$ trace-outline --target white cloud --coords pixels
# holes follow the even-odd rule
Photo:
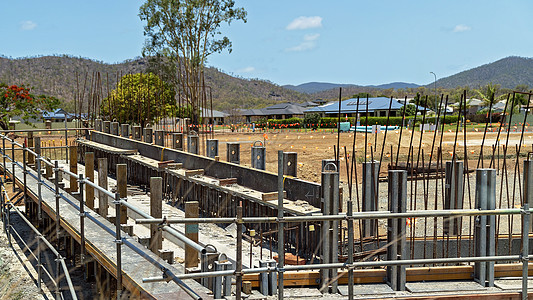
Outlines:
[[[318,28],[322,27],[322,17],[316,16],[309,17],[301,16],[292,21],[291,23],[287,25],[286,29],[289,30],[309,29],[310,28]]]
[[[307,41],[313,41],[317,40],[320,36],[320,34],[307,34],[304,36],[304,40]]]
[[[22,21],[21,24],[20,29],[26,31],[32,30],[36,28],[37,26],[37,24],[32,21]]]
[[[454,27],[453,32],[463,32],[471,30],[471,27],[468,26],[463,24],[459,24]]]
[[[296,46],[285,49],[286,51],[291,52],[298,52],[310,50],[315,48],[317,44],[317,41],[320,36],[320,34],[305,34],[303,38],[303,42]]]
[[[246,67],[241,69],[239,69],[235,72],[240,73],[250,73],[255,71],[255,68],[251,66]]]

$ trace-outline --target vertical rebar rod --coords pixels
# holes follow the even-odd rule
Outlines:
[[[280,300],[284,298],[284,276],[283,278],[285,254],[284,247],[284,223],[282,222],[284,214],[283,213],[283,192],[284,188],[283,167],[283,151],[279,149],[278,154],[278,218],[280,221],[278,224],[278,287],[278,299]]]
[[[338,111],[337,130],[337,148],[335,160],[338,162],[340,157],[340,124],[341,114],[341,110],[342,100],[341,102],[342,96],[342,87],[340,87],[339,90],[339,100]]]

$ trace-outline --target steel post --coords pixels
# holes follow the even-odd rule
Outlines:
[[[187,137],[187,150],[189,153],[198,154],[199,154],[199,136],[197,135],[190,135],[190,133]]]
[[[172,146],[171,148],[178,150],[183,150],[183,133],[173,133],[172,136]]]
[[[3,164],[3,168],[4,180],[7,180],[7,175],[6,158],[7,154],[6,153],[5,138],[6,140],[5,136],[2,136],[2,152]]]
[[[120,220],[121,216],[121,203],[120,194],[116,192],[114,201],[116,214],[115,225],[116,225],[115,232],[116,254],[117,255],[116,262],[116,272],[117,288],[116,292],[117,300],[120,300],[122,297],[122,266],[121,259],[122,261],[121,252],[121,246],[123,242],[121,236],[121,224]]]
[[[297,152],[284,152],[284,165],[283,174],[288,176],[297,177]]]
[[[362,165],[362,212],[374,211],[378,211],[379,179],[380,162],[376,161],[370,162],[364,162]],[[364,220],[362,223],[362,229],[363,237],[370,237],[377,234],[377,220]]]
[[[83,179],[84,179],[83,174],[79,174],[78,178],[79,182],[80,190],[79,194],[80,206],[80,214],[79,212],[80,220],[80,245],[81,249],[80,256],[80,260],[83,267],[85,268],[85,257],[86,253],[85,244],[85,233],[84,222],[86,215],[85,211],[85,207],[83,191],[83,184],[84,186]]]
[[[42,219],[42,193],[41,189],[42,183],[42,171],[41,142],[41,138],[39,137],[35,137],[34,140],[34,147],[35,151],[34,152],[39,156],[35,157],[38,181],[38,193],[39,197],[38,210],[38,217],[39,223]]]
[[[406,243],[406,219],[388,219],[387,234],[387,261],[393,261],[406,259],[407,252]],[[391,213],[406,212],[407,188],[407,171],[403,170],[390,170],[388,174],[388,209]],[[395,291],[404,291],[406,279],[405,266],[387,266],[387,284]]]
[[[226,161],[229,162],[237,164],[241,163],[240,162],[240,143],[236,142],[229,142],[225,145],[227,145],[226,153],[227,153],[226,157]]]
[[[216,277],[215,277],[213,290],[214,298],[216,299],[220,299],[222,298],[223,280],[223,276],[218,276]],[[219,261],[215,261],[214,263],[214,267],[215,271],[222,271],[224,270],[224,266]]]
[[[487,256],[494,255],[495,251],[495,230],[496,224],[494,215],[483,215],[475,218],[474,231],[474,238],[475,252],[476,256]],[[482,210],[494,210],[496,199],[496,169],[476,169],[476,176],[475,207]],[[483,286],[488,287],[494,286],[494,262],[476,262],[474,265],[474,279]]]
[[[239,205],[237,208],[237,219],[236,223],[237,227],[237,236],[236,259],[236,268],[235,272],[236,280],[236,293],[235,300],[241,300],[242,288],[242,276],[243,278],[242,269],[242,225],[243,227],[242,218],[242,206]]]
[[[94,129],[97,131],[102,131],[103,128],[102,123],[103,122],[102,119],[96,119],[95,121],[95,125]]]
[[[329,215],[338,215],[339,211],[339,173],[337,168],[333,165],[327,165],[321,174],[322,179],[323,207],[323,213]],[[322,241],[323,257],[324,263],[336,263],[338,260],[338,234],[339,220],[334,220],[332,221],[323,221],[322,237],[326,238]],[[321,292],[326,293],[330,292],[330,287],[332,293],[337,293],[337,287],[338,283],[337,278],[337,269],[322,270]],[[328,166],[333,166],[333,170],[328,170]]]
[[[143,131],[143,141],[146,143],[152,144],[153,142],[153,129],[151,128],[144,128]]]
[[[136,141],[141,141],[142,137],[141,126],[133,126],[133,139],[138,140]]]
[[[111,123],[110,127],[111,125],[110,133],[117,136],[119,135],[119,123],[117,122],[111,122]]]
[[[34,148],[34,139],[33,132],[29,131],[31,132],[26,133],[28,134],[27,139],[27,147],[31,150],[35,149]],[[36,157],[32,154],[30,154],[27,159],[28,159],[28,164],[32,165],[35,163],[35,159]]]
[[[522,251],[521,258],[523,267],[522,268],[522,285],[521,298],[524,300],[528,299],[528,276],[529,254],[529,240],[530,222],[531,214],[529,210],[529,205],[526,201],[523,206],[522,221],[523,228],[522,229]]]
[[[122,124],[120,125],[121,131],[120,133],[121,137],[129,138],[130,136],[130,125],[128,124]]]
[[[33,210],[32,208],[30,213],[28,210],[33,203],[29,201],[28,202],[27,181],[27,172],[28,174],[26,160],[27,155],[26,148],[25,146],[22,150],[23,154],[23,162],[22,160],[23,168],[23,193],[24,203],[27,210],[26,209],[26,214],[29,215],[33,214]],[[41,207],[42,197],[41,199],[42,194],[38,193],[39,201],[39,207]],[[39,212],[39,228],[41,225],[41,216]],[[13,160],[14,164],[15,160]]]
[[[532,228],[532,221],[530,209],[528,208],[533,207],[533,191],[531,190],[533,187],[533,161],[529,160],[525,160],[524,165],[523,188],[524,202],[522,215],[523,219],[522,223],[523,227],[522,234],[522,255],[521,255],[523,267],[522,272],[522,299],[524,300],[528,298],[528,282],[529,250],[529,234]]]
[[[164,131],[160,130],[156,130],[155,133],[155,144],[159,146],[165,146]]]
[[[39,293],[43,294],[42,283],[42,261],[41,244],[41,240],[42,236],[43,235],[39,234],[37,236],[37,262],[38,276],[37,281],[39,292]]]
[[[464,200],[463,185],[464,187],[464,170],[463,161],[447,161],[445,169],[445,191],[444,208],[452,210],[457,209],[462,209]],[[443,232],[447,235],[458,235],[461,231],[462,219],[461,217],[453,218],[444,218],[443,225]]]
[[[523,187],[524,203],[527,203],[529,207],[533,207],[533,161],[529,160],[524,160],[523,183]],[[533,220],[530,218],[529,230],[531,231],[533,228]]]
[[[354,227],[353,220],[348,220],[347,228],[348,230],[348,255],[347,264],[353,264],[354,242]],[[349,267],[348,272],[348,294],[349,300],[353,300],[354,294],[353,286],[354,284],[354,276],[353,269]],[[353,203],[350,198],[347,203],[347,215],[352,217],[353,211]]]
[[[251,148],[251,167],[256,169],[265,170],[266,168],[266,149],[261,141],[256,141]],[[283,173],[283,169],[281,169],[281,177]]]
[[[277,265],[278,273],[278,299],[281,300],[284,298],[284,281],[285,253],[284,224],[283,220],[284,216],[283,205],[284,207],[284,184],[283,167],[284,163],[283,151],[279,149],[278,154],[278,183],[277,181],[278,189],[278,203],[277,214],[279,222],[278,225],[278,267]],[[265,157],[263,155],[263,168],[264,166],[264,161]],[[265,150],[264,146],[262,151],[266,151]]]
[[[16,185],[15,183],[16,179],[15,170],[15,151],[14,149],[15,145],[12,141],[11,143],[12,161],[12,189],[13,193],[14,193],[16,189]]]
[[[56,238],[57,248],[59,251],[60,247],[60,212],[59,201],[61,197],[60,198],[59,187],[59,181],[60,173],[59,164],[57,160],[54,163],[54,191],[55,197],[56,223],[55,227],[56,233]]]
[[[111,128],[111,122],[109,121],[103,121],[103,131],[104,133],[108,133],[109,135]]]
[[[223,290],[223,295],[226,296],[231,296],[232,276],[230,275],[226,275],[225,277],[224,275]],[[224,270],[226,270],[227,271],[232,269],[232,263],[228,261],[226,261],[221,264],[224,266]]]
[[[215,139],[207,139],[206,142],[206,156],[212,158],[216,158],[214,157],[218,156],[219,141]]]

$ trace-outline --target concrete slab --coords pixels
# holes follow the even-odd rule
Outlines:
[[[287,298],[293,297],[302,298],[306,298],[313,299],[320,298],[322,297],[322,293],[316,288],[285,288],[284,291],[284,297]]]
[[[495,287],[497,287],[503,290],[521,290],[522,288],[522,280],[520,279],[506,279],[504,280],[495,280]],[[533,280],[529,279],[531,280],[528,280],[528,290],[529,290],[533,289]]]
[[[354,295],[390,295],[396,293],[386,284],[354,284]],[[343,296],[348,296],[348,285],[339,285],[338,287],[339,293]]]
[[[486,289],[478,283],[473,281],[433,281],[431,282],[414,282],[406,283],[406,289],[413,293],[427,293],[444,292],[477,291],[481,291]]]

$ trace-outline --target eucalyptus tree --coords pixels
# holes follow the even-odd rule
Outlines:
[[[198,113],[206,94],[206,90],[204,78],[204,71],[207,59],[212,53],[219,53],[225,50],[231,52],[232,44],[228,37],[222,35],[221,27],[235,21],[241,21],[246,22],[246,11],[242,8],[236,7],[234,0],[148,0],[140,7],[139,16],[145,22],[144,31],[146,39],[143,51],[143,56],[155,56],[164,57],[175,69],[175,84],[177,84],[180,101],[184,101],[184,105],[190,105],[194,114],[191,120],[193,124],[199,124],[200,118]]]

